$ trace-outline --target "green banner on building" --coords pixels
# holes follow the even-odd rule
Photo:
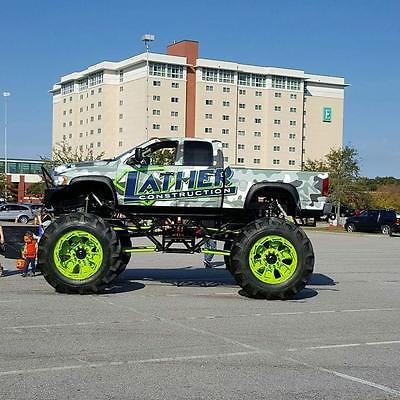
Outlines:
[[[324,107],[323,110],[323,122],[331,122],[332,118],[332,111],[331,107]]]

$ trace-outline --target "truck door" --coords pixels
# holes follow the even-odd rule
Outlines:
[[[219,166],[214,155],[213,146],[211,142],[194,140],[185,140],[183,146],[183,153],[180,160],[182,165],[178,170],[176,177],[177,202],[177,206],[182,207],[205,207],[212,208],[221,206],[223,190],[223,167]]]
[[[142,149],[141,154],[143,159],[139,162],[132,157],[127,159],[118,169],[118,176],[116,180],[116,185],[122,192],[120,199],[121,204],[131,204],[145,206],[175,206],[176,202],[176,198],[173,194],[174,178],[177,171],[176,163],[178,142],[171,140],[160,140]]]

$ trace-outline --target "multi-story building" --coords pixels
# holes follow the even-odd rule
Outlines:
[[[53,144],[64,141],[71,147],[84,152],[91,149],[96,153],[104,153],[106,157],[112,157],[152,137],[172,137],[183,136],[218,139],[222,141],[226,160],[229,164],[260,168],[299,169],[307,158],[318,159],[342,144],[343,124],[344,78],[309,74],[301,70],[240,64],[233,62],[203,59],[198,57],[198,43],[194,41],[182,41],[168,46],[167,54],[144,53],[119,62],[101,62],[82,71],[63,76],[51,91],[53,95]]]

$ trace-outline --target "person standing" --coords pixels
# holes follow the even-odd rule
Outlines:
[[[35,276],[36,268],[36,254],[37,250],[36,241],[32,232],[29,231],[25,233],[24,237],[24,241],[25,243],[23,253],[23,257],[25,260],[25,267],[22,273],[21,277],[26,277],[30,266],[32,274],[32,276]]]

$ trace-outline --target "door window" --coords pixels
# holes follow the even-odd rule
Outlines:
[[[213,149],[211,143],[207,142],[193,141],[186,141],[184,145],[184,161],[183,166],[213,166]]]

